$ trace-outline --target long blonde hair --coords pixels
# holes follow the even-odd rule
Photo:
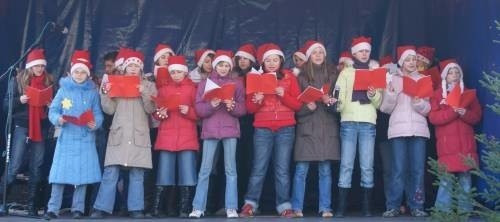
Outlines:
[[[24,92],[25,87],[29,85],[32,77],[34,76],[34,72],[33,72],[32,68],[27,68],[29,69],[24,69],[19,72],[16,77],[18,90],[22,95]],[[51,75],[45,71],[45,76],[44,83],[47,87],[53,84],[53,79],[52,75]]]

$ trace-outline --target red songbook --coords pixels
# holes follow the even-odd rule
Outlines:
[[[157,88],[161,88],[163,86],[167,85],[171,78],[167,68],[163,67],[158,67],[156,71],[157,72],[156,79],[156,84]]]
[[[430,76],[432,80],[434,89],[435,90],[441,86],[441,78],[439,68],[438,70],[437,66],[435,66],[433,67],[423,71],[422,72],[423,75]]]
[[[324,89],[320,89],[310,86],[309,86],[296,98],[300,101],[304,103],[308,103],[317,101],[321,99],[321,97],[326,93],[322,90]]]
[[[94,116],[92,110],[89,109],[78,117],[71,116],[67,115],[62,115],[63,119],[70,123],[81,126],[83,126],[87,125],[87,123],[94,121]]]
[[[366,70],[362,69],[356,70],[354,83],[353,90],[368,90],[369,87],[372,87],[376,89],[381,89],[386,88],[386,75],[387,71],[386,68],[376,68],[378,69],[370,70]]]
[[[179,105],[183,105],[181,103],[181,99],[180,94],[171,94],[173,95],[169,95],[166,97],[157,97],[151,96],[151,98],[154,102],[158,108],[167,108],[169,111],[178,110]]]
[[[140,80],[139,76],[133,75],[134,76],[113,75],[109,75],[108,77],[109,83],[107,83],[111,85],[109,93],[109,97],[133,98],[141,96],[140,95],[139,88],[138,88],[140,84]]]
[[[450,92],[447,96],[446,100],[448,105],[452,107],[459,108],[464,108],[468,106],[473,102],[476,97],[476,89],[466,90],[462,93],[459,85],[456,85]]]
[[[416,81],[409,77],[405,76],[403,78],[403,93],[404,93],[410,96],[415,97],[424,98],[431,97],[433,93],[432,80],[430,76],[423,77]]]
[[[278,81],[276,75],[272,73],[266,73],[262,74],[248,74],[246,77],[246,94],[250,94],[254,93],[261,92],[264,94],[276,94],[276,89],[278,86]]]
[[[328,94],[330,90],[330,85],[328,84],[324,84],[322,88],[322,91],[325,93],[323,94]]]
[[[32,106],[38,106],[36,107],[46,106],[52,100],[53,94],[53,90],[52,86],[50,86],[44,89],[40,90],[36,88],[28,86],[26,86],[25,89],[25,94],[29,97],[28,104]]]
[[[218,98],[222,100],[230,100],[234,98],[234,96],[236,88],[236,84],[232,83],[228,83],[222,86],[217,85],[216,83],[209,79],[207,79],[204,91],[203,99],[209,101],[213,99]]]

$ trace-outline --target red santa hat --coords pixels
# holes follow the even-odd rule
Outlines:
[[[387,55],[385,56],[381,58],[380,57],[379,63],[381,67],[382,67],[387,64],[393,63],[393,59],[392,55]]]
[[[235,54],[235,56],[238,56],[246,58],[250,60],[255,63],[256,61],[255,56],[256,50],[254,45],[250,44],[245,44],[241,46]]]
[[[133,49],[121,47],[119,50],[115,60],[115,68],[121,71],[123,71],[124,67],[123,66],[124,60],[125,62],[125,57],[128,52],[134,51]]]
[[[461,91],[462,94],[464,90],[463,73],[463,72],[457,61],[454,59],[446,59],[448,60],[441,61],[439,64],[441,70],[442,88],[443,92],[442,93],[443,98],[447,98],[447,85],[446,78],[450,69],[453,68],[459,69],[458,70],[460,74],[460,82],[459,84]]]
[[[281,50],[279,46],[273,43],[265,43],[267,44],[262,44],[257,50],[257,58],[259,63],[262,64],[267,57],[271,55],[276,55],[281,56],[284,60],[284,54]]]
[[[344,63],[350,65],[354,64],[353,63],[352,54],[348,51],[345,51],[341,52],[338,62],[339,64]]]
[[[82,69],[88,73],[86,74],[90,76],[90,69],[92,68],[92,64],[90,62],[90,55],[88,51],[86,50],[75,50],[72,56],[71,61],[71,66],[70,73],[72,73],[76,70],[78,69]]]
[[[195,57],[196,63],[198,67],[202,67],[204,61],[207,56],[211,55],[215,55],[215,51],[214,51],[210,49],[200,49],[195,51]]]
[[[37,65],[42,65],[46,66],[47,63],[45,57],[44,53],[44,49],[36,48],[38,49],[35,49],[31,50],[27,56],[25,67],[27,69]]]
[[[360,36],[359,37],[353,38],[351,44],[351,54],[353,54],[362,50],[366,50],[371,51],[371,39],[370,37]]]
[[[398,62],[399,66],[402,66],[403,62],[406,58],[406,57],[411,56],[411,55],[416,56],[415,46],[411,45],[404,45],[406,46],[401,46],[397,47]]]
[[[304,47],[303,47],[305,52],[306,60],[308,60],[312,53],[314,49],[319,48],[321,48],[324,52],[326,57],[326,50],[323,44],[317,41],[312,40],[308,40],[304,45]]]
[[[417,56],[417,60],[423,61],[424,62],[428,64],[430,64],[433,59],[434,59],[435,50],[436,49],[429,46],[422,46],[416,49]]]
[[[213,68],[215,69],[216,65],[221,62],[226,62],[230,64],[231,70],[233,66],[233,59],[232,61],[233,54],[231,51],[225,50],[217,50],[215,53],[215,57],[212,63]]]
[[[170,53],[170,55],[175,55],[175,53],[169,45],[165,44],[158,44],[155,49],[154,59],[154,63],[155,62],[163,55],[167,53]]]
[[[144,56],[141,52],[133,50],[131,50],[124,53],[124,61],[122,66],[124,71],[129,64],[136,64],[141,67],[140,68],[142,71],[144,67],[144,65],[143,60],[144,62]]]
[[[185,72],[188,72],[188,68],[186,62],[185,56],[171,56],[170,58],[169,56],[168,71],[171,72],[174,70],[177,70]]]

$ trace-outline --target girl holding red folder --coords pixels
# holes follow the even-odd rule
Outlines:
[[[112,85],[106,84],[101,92],[101,104],[104,112],[108,114],[114,114],[113,121],[110,130],[105,159],[105,166],[99,191],[94,206],[94,210],[91,216],[93,218],[102,218],[105,213],[112,213],[115,199],[117,181],[119,176],[119,172],[121,168],[129,171],[129,184],[127,205],[129,212],[129,216],[133,218],[144,218],[143,209],[144,211],[144,170],[152,168],[151,143],[150,139],[148,119],[149,115],[155,111],[155,107],[151,96],[156,96],[157,92],[154,83],[144,79],[140,79],[140,84],[136,86],[140,96],[131,98],[116,97],[112,98],[105,92],[112,90]],[[143,53],[132,50],[126,50],[123,54],[122,68],[125,76],[143,75]]]
[[[12,116],[15,127],[14,129],[10,163],[8,167],[7,175],[3,175],[0,185],[0,193],[3,193],[4,180],[7,180],[7,194],[8,194],[17,174],[21,168],[24,158],[24,154],[28,148],[31,149],[29,167],[30,175],[28,183],[28,214],[32,216],[37,216],[37,207],[35,206],[37,195],[38,185],[41,180],[42,167],[45,148],[45,136],[50,125],[47,116],[47,107],[34,106],[29,104],[29,98],[25,91],[28,86],[40,90],[45,89],[53,84],[53,79],[51,75],[45,71],[46,61],[43,49],[34,49],[28,54],[26,62],[25,69],[20,71],[16,77],[11,79],[9,83],[12,89],[11,94],[6,94],[4,101],[4,112],[6,113],[9,105],[8,101],[9,97],[13,98]]]
[[[290,203],[290,165],[293,146],[295,138],[295,112],[299,110],[303,105],[297,100],[300,90],[296,77],[292,72],[283,68],[284,64],[284,55],[279,46],[272,43],[268,43],[260,46],[257,51],[257,59],[262,66],[265,73],[271,73],[275,75],[278,80],[278,86],[275,90],[275,94],[264,94],[260,92],[254,93],[247,95],[246,105],[249,112],[254,114],[255,119],[253,125],[255,127],[254,136],[253,159],[252,167],[247,192],[245,196],[245,203],[242,208],[240,214],[241,217],[253,217],[258,207],[268,166],[271,164],[271,156],[273,159],[276,199],[276,209],[279,215],[283,217],[293,217],[292,207]]]
[[[95,143],[96,131],[101,125],[103,121],[103,115],[101,111],[96,84],[90,78],[90,57],[88,51],[80,51],[78,50],[74,52],[71,62],[71,69],[69,77],[65,77],[60,80],[60,87],[50,107],[49,116],[50,120],[53,124],[61,127],[61,133],[58,137],[48,182],[52,184],[52,190],[45,217],[49,219],[57,218],[62,203],[63,193],[65,185],[70,185],[74,186],[72,209],[73,218],[77,219],[82,217],[84,212],[86,191],[87,185],[99,182],[101,179],[101,171]],[[89,113],[90,110],[90,118],[84,122],[71,122],[64,116],[69,116],[78,117],[85,113]]]
[[[431,99],[431,110],[429,114],[429,119],[431,123],[435,125],[437,145],[438,162],[446,167],[446,171],[453,174],[457,177],[461,187],[467,192],[471,192],[471,167],[466,164],[466,159],[470,158],[477,164],[479,159],[477,154],[475,136],[473,126],[480,121],[482,113],[478,98],[474,97],[469,104],[465,104],[464,107],[453,107],[447,103],[447,99],[455,87],[459,87],[461,95],[466,90],[463,81],[463,71],[455,60],[446,60],[440,63],[441,69],[442,87],[435,91],[434,95]],[[440,183],[435,203],[435,207],[443,211],[450,211],[451,204],[450,181],[441,180]],[[472,212],[472,207],[471,203],[465,202],[466,198],[459,199],[459,206],[463,212]]]
[[[304,90],[309,86],[325,90],[332,87],[332,90],[326,91],[320,101],[311,102],[302,105],[301,109],[297,113],[297,127],[294,154],[294,159],[296,162],[291,201],[294,212],[296,217],[303,217],[303,205],[305,190],[306,180],[310,164],[313,162],[318,162],[319,194],[319,207],[318,211],[322,217],[332,217],[331,198],[331,187],[332,183],[331,166],[331,160],[339,160],[340,156],[339,147],[339,135],[338,120],[334,109],[332,114],[330,107],[336,102],[336,98],[331,98],[333,86],[337,79],[336,68],[326,63],[326,50],[323,44],[315,41],[310,40],[306,42],[304,47],[307,60],[303,67],[303,71],[298,77],[298,81],[301,89]]]
[[[199,218],[204,215],[206,208],[207,194],[209,182],[209,177],[212,170],[215,151],[218,147],[219,142],[222,142],[223,146],[226,181],[225,204],[227,218],[234,218],[238,217],[237,211],[238,203],[237,181],[236,160],[236,146],[237,140],[240,136],[240,128],[238,118],[246,114],[244,91],[243,85],[241,79],[234,77],[231,72],[233,65],[231,51],[217,50],[213,64],[214,72],[205,80],[201,81],[198,87],[196,97],[196,112],[202,120],[202,124],[201,139],[203,139],[203,150],[202,161],[198,178],[198,184],[196,188],[196,193],[192,204],[194,209],[188,216],[192,218]],[[225,84],[235,84],[236,88],[232,99],[224,100],[220,98],[214,98],[208,101],[204,96],[207,91],[206,89],[209,83],[221,86]]]
[[[423,98],[413,97],[403,92],[403,78],[408,77],[415,80],[425,77],[417,71],[415,46],[400,46],[397,50],[399,61],[400,71],[396,74],[392,75],[392,79],[388,86],[384,91],[383,99],[380,110],[385,113],[390,114],[388,133],[388,138],[391,143],[391,156],[390,161],[392,166],[389,187],[386,191],[386,210],[383,214],[384,217],[394,217],[400,214],[400,207],[402,203],[403,193],[406,192],[406,202],[411,211],[411,215],[417,217],[423,217],[427,216],[423,205],[425,200],[424,179],[426,152],[426,143],[430,136],[429,128],[426,117],[430,110],[429,98]]]

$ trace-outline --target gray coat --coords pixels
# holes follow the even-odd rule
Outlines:
[[[111,98],[106,94],[101,94],[101,103],[104,112],[108,114],[115,114],[110,129],[105,158],[105,166],[115,165],[119,165],[127,167],[135,167],[151,169],[152,167],[151,144],[149,131],[148,116],[155,111],[155,106],[151,99],[151,96],[157,96],[157,91],[155,85],[151,81],[143,80],[140,82],[144,89],[139,98]]]
[[[295,143],[294,156],[295,161],[313,161],[336,160],[340,159],[339,146],[339,124],[338,119],[333,107],[327,107],[322,101],[316,101],[317,109],[311,112],[305,103],[297,114],[296,139]],[[330,87],[329,95],[331,95],[338,75],[334,72],[335,68],[331,66],[328,67],[329,72],[321,72],[320,67],[315,67],[315,72],[314,80],[309,83],[306,76],[307,74],[303,71],[298,77],[298,81],[302,91],[310,85],[317,88],[323,87],[327,83]]]

